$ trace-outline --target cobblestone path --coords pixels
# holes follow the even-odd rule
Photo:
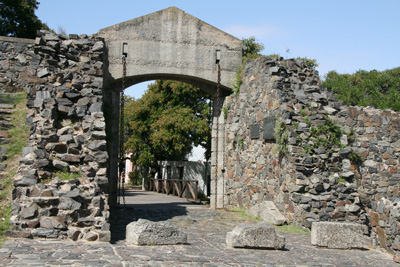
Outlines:
[[[119,209],[112,212],[112,243],[82,243],[67,241],[12,239],[6,242],[5,246],[0,250],[0,266],[120,266],[124,267],[133,266],[325,266],[399,266],[394,263],[391,256],[376,249],[352,250],[337,250],[316,248],[311,245],[310,235],[292,233],[278,232],[286,238],[286,251],[269,250],[239,249],[228,248],[225,244],[226,233],[234,228],[238,223],[256,223],[252,219],[244,217],[237,212],[231,212],[220,210],[214,211],[202,206],[182,205],[175,203],[146,206],[142,203],[141,205],[127,204],[130,209]],[[188,235],[188,244],[171,246],[137,246],[125,244],[125,226],[130,222],[140,218],[144,218],[154,221],[168,221],[184,230]]]

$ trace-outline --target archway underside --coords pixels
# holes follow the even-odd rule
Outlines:
[[[171,74],[165,73],[155,73],[153,74],[140,75],[134,76],[130,76],[125,78],[125,88],[144,82],[148,81],[157,80],[173,80],[186,83],[194,86],[201,89],[212,97],[217,97],[217,82],[207,80],[196,77],[184,75]],[[122,90],[122,79],[119,79],[112,82],[110,82],[108,87],[112,88],[115,90]],[[220,85],[220,95],[226,96],[232,94],[232,89],[223,85]],[[217,75],[215,79],[217,81]]]

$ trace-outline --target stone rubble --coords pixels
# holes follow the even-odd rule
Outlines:
[[[282,225],[287,222],[286,218],[281,214],[272,201],[265,201],[263,202],[255,205],[247,210],[246,209],[246,213],[250,216],[259,218],[268,223],[272,225]]]
[[[228,208],[238,206],[248,209],[265,201],[273,201],[279,210],[290,221],[310,229],[313,222],[325,221],[358,223],[364,226],[364,234],[371,235],[373,244],[400,251],[400,218],[399,214],[400,178],[400,114],[391,110],[381,110],[370,107],[356,107],[346,106],[334,97],[333,93],[322,87],[318,71],[307,66],[305,61],[297,59],[284,60],[280,58],[261,57],[254,60],[248,60],[241,75],[242,81],[239,95],[228,96],[224,105],[227,109],[225,124],[225,185],[226,191],[225,204]],[[281,131],[279,136],[274,135],[275,129]]]
[[[133,244],[142,246],[145,245],[170,245],[183,244],[187,243],[187,234],[167,222],[154,222],[144,219],[140,219],[137,221],[129,223],[126,227],[126,242],[129,244]]]
[[[19,170],[14,179],[14,186],[11,223],[16,232],[7,233],[12,236],[26,236],[52,238],[63,238],[109,241],[110,236],[108,224],[109,214],[108,210],[106,164],[107,160],[105,122],[102,106],[103,64],[103,41],[95,37],[57,35],[42,30],[35,41],[17,42],[7,38],[0,40],[0,88],[7,90],[26,88],[28,97],[26,122],[30,127],[29,145],[23,149]],[[57,176],[57,172],[68,174],[73,173],[77,178],[61,181]]]
[[[361,249],[366,246],[363,228],[360,224],[349,223],[327,222],[313,222],[311,232],[311,244],[315,246],[331,248],[332,249]]]
[[[337,100],[330,91],[322,88],[318,71],[308,67],[304,60],[284,60],[277,58],[262,57],[246,62],[239,94],[226,97],[225,144],[220,145],[225,148],[224,171],[224,205],[249,208],[265,201],[272,201],[288,220],[310,229],[312,223],[321,221],[350,222],[364,225],[363,231],[372,237],[373,243],[389,250],[400,251],[400,214],[399,210],[400,174],[399,162],[400,152],[400,115],[392,110],[380,110],[370,107],[350,107]],[[0,89],[10,92],[26,88],[28,96],[27,124],[31,127],[29,143],[23,151],[18,172],[15,176],[11,224],[16,231],[8,234],[15,236],[36,236],[93,240],[108,239],[108,166],[107,137],[103,103],[104,57],[105,46],[103,40],[95,36],[61,35],[41,31],[37,40],[29,40],[0,37]],[[54,176],[56,172],[75,173],[80,177],[62,182]],[[274,136],[274,128],[280,129],[281,136]]]
[[[285,238],[280,236],[275,233],[275,230],[272,226],[265,222],[260,222],[256,225],[244,224],[240,224],[235,227],[232,231],[227,233],[226,238],[226,242],[228,247],[243,248],[271,249],[277,249],[281,250],[285,248]]]

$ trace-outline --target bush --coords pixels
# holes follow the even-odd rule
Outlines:
[[[328,73],[324,82],[323,81],[323,86],[334,92],[339,99],[343,100],[346,105],[359,106],[372,106],[381,109],[391,109],[395,111],[400,111],[400,67],[380,72],[375,70],[369,71],[362,70],[358,71],[354,74],[340,74],[335,71],[332,71]]]
[[[132,171],[134,172],[130,172],[128,175],[130,179],[132,185],[141,185],[142,183],[142,175],[137,171]]]

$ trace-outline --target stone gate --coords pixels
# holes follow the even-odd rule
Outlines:
[[[226,34],[176,8],[171,8],[103,29],[93,36],[79,35],[56,35],[49,32],[40,32],[36,41],[0,37],[0,88],[26,88],[28,96],[27,123],[31,126],[29,144],[23,149],[19,169],[14,181],[11,223],[17,236],[97,240],[110,241],[109,210],[116,205],[117,185],[119,94],[121,90],[122,56],[127,58],[127,86],[152,79],[172,79],[189,83],[199,87],[216,97],[216,60],[221,64],[222,89],[220,105],[225,111],[214,115],[213,129],[211,203],[213,208],[238,207],[249,208],[271,199],[288,219],[308,228],[316,221],[351,221],[364,225],[365,233],[373,237],[374,242],[389,249],[400,250],[400,165],[400,114],[389,110],[379,110],[369,107],[346,107],[321,85],[318,72],[301,60],[262,57],[247,62],[241,76],[240,94],[229,96],[236,68],[241,64],[242,45],[240,40]],[[56,177],[58,172],[78,174],[75,179],[61,180]],[[331,130],[338,134],[332,143]]]
[[[23,150],[18,172],[15,177],[11,221],[17,236],[95,240],[109,241],[110,237],[109,224],[109,209],[117,206],[119,113],[122,71],[122,56],[126,58],[127,66],[126,86],[130,86],[140,82],[157,79],[169,79],[181,81],[195,85],[216,98],[217,80],[217,60],[220,64],[221,78],[220,108],[226,95],[230,94],[236,71],[241,63],[242,47],[241,41],[176,8],[172,7],[152,14],[103,29],[93,36],[79,35],[58,35],[42,30],[36,40],[23,42],[18,39],[5,38],[0,47],[6,62],[2,70],[9,84],[21,88],[26,87],[28,96],[27,123],[31,124],[29,144]],[[222,189],[224,158],[224,118],[215,114],[214,121],[219,120],[213,128],[212,179],[212,207],[222,207],[223,193]],[[59,180],[60,173],[72,173],[73,179]],[[219,130],[219,148],[217,156],[215,137]],[[218,175],[214,174],[218,155]]]

